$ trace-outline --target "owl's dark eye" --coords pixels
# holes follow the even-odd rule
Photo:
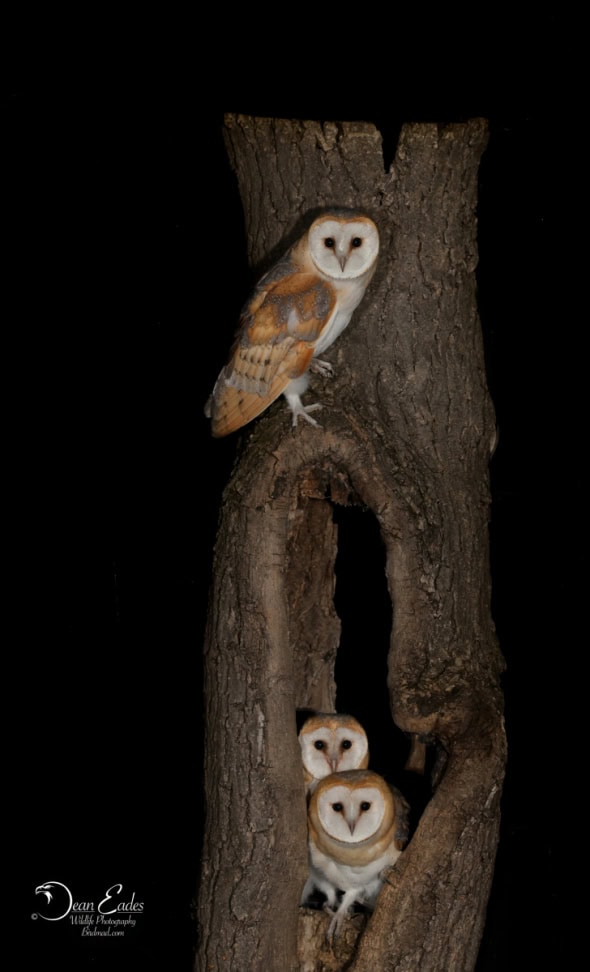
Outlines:
[[[333,238],[329,237],[324,239],[324,243],[327,248],[334,248],[335,244],[335,240]]]
[[[352,743],[350,740],[346,739],[344,740],[343,740],[341,744],[341,748],[344,750],[348,750],[352,747]]]
[[[338,813],[340,813],[343,811],[343,807],[342,803],[338,802],[337,802],[332,805],[334,811]]]
[[[356,237],[351,240],[351,243],[352,247],[357,248],[361,246],[363,241],[362,238]]]
[[[320,750],[324,749],[325,743],[321,740],[316,740],[313,746],[317,749],[315,750]]]
[[[371,806],[371,802],[363,801],[360,806],[361,811],[365,812],[369,810]]]

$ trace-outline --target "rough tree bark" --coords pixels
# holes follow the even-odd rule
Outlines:
[[[259,271],[292,241],[319,207],[334,205],[362,208],[378,222],[382,244],[378,271],[350,325],[326,355],[336,369],[335,379],[314,379],[315,397],[323,402],[320,430],[301,423],[294,431],[283,399],[243,431],[240,455],[222,502],[206,636],[206,823],[199,907],[198,972],[351,968],[358,972],[468,972],[475,965],[495,859],[505,747],[499,675],[502,665],[491,618],[488,537],[488,461],[495,425],[486,381],[475,285],[477,172],[488,129],[483,119],[455,125],[413,124],[403,127],[393,165],[385,172],[380,135],[370,124],[332,124],[227,116],[224,136],[243,199],[251,262]],[[334,709],[334,667],[341,629],[332,603],[337,536],[332,514],[334,504],[362,504],[376,516],[387,555],[387,583],[393,606],[388,679],[392,717],[399,728],[432,739],[447,756],[444,771],[407,848],[386,882],[369,923],[354,922],[334,955],[322,942],[328,916],[297,907],[306,875],[306,820],[295,712],[297,708]]]

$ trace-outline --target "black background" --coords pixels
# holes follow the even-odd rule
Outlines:
[[[480,172],[478,286],[490,384],[501,436],[491,467],[493,611],[507,668],[503,680],[510,751],[497,868],[477,972],[520,969],[561,949],[563,932],[556,915],[563,888],[558,871],[565,822],[562,748],[569,725],[565,696],[580,635],[581,569],[581,321],[565,311],[563,187],[555,138],[569,105],[567,70],[575,59],[568,39],[576,30],[553,12],[533,16],[460,19],[413,25],[382,36],[318,29],[288,46],[283,32],[269,40],[245,38],[236,22],[212,35],[201,25],[177,26],[172,44],[130,32],[115,55],[112,36],[89,63],[80,37],[74,60],[17,61],[4,104],[10,254],[8,272],[17,352],[5,363],[15,380],[8,413],[16,433],[15,498],[8,511],[18,539],[9,574],[16,579],[12,651],[20,664],[7,684],[8,706],[17,705],[9,736],[16,739],[15,806],[19,823],[18,876],[23,895],[17,947],[60,968],[189,970],[195,937],[190,904],[197,887],[201,821],[201,651],[218,505],[235,456],[237,437],[213,443],[202,408],[226,352],[250,282],[240,201],[223,149],[223,112],[372,121],[381,129],[389,165],[401,123],[488,117],[491,137]],[[340,666],[354,663],[354,642],[371,636],[384,645],[388,624],[378,538],[354,515],[342,517],[340,603],[371,604],[374,610],[349,615]],[[32,922],[35,886],[49,880],[64,882],[78,901],[99,899],[116,881],[146,905],[136,929],[121,941],[84,939],[66,922]],[[346,566],[346,550],[368,567],[362,573]],[[340,708],[354,706],[342,675]]]

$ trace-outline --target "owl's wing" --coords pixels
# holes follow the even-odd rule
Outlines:
[[[263,411],[283,392],[290,381],[304,374],[313,356],[315,344],[336,311],[336,295],[332,287],[315,274],[295,272],[276,280],[270,274],[263,278],[243,312],[238,332],[228,363],[221,372],[205,410],[212,420],[211,432],[216,437],[227,435],[251,421]]]

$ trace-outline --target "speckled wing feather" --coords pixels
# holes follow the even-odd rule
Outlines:
[[[211,432],[216,437],[227,435],[249,422],[267,408],[285,389],[291,380],[302,375],[313,357],[315,343],[335,312],[336,296],[330,284],[312,272],[298,272],[287,258],[271,270],[260,282],[243,312],[228,364],[222,369],[205,410],[212,420]]]

